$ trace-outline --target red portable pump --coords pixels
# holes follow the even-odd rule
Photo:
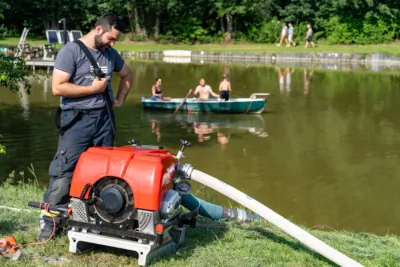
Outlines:
[[[133,140],[129,146],[115,147],[92,147],[81,154],[72,177],[70,192],[71,199],[69,213],[73,212],[66,223],[72,228],[68,233],[70,243],[69,250],[74,253],[79,252],[81,243],[88,243],[115,247],[138,252],[138,264],[144,266],[160,255],[174,251],[183,244],[185,236],[184,224],[196,227],[197,210],[185,213],[180,205],[181,199],[179,192],[181,186],[186,193],[191,188],[189,183],[185,181],[175,183],[174,179],[179,158],[162,147],[137,144],[139,140]],[[50,206],[50,212],[58,212],[66,216],[68,210]],[[182,147],[177,156],[181,155],[186,146],[190,146],[189,142],[181,140]],[[29,202],[28,206],[43,207],[36,202]]]

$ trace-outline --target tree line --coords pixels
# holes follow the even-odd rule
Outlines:
[[[5,0],[3,4],[0,19],[1,29],[3,36],[20,36],[24,27],[29,27],[31,35],[44,36],[45,29],[57,29],[61,27],[59,20],[65,17],[68,21],[68,28],[80,30],[87,32],[93,24],[97,16],[106,12],[114,12],[122,17],[130,34],[124,35],[132,41],[155,40],[161,42],[205,43],[236,42],[276,43],[279,38],[282,23],[293,23],[295,30],[294,41],[304,41],[307,23],[311,24],[314,30],[314,40],[324,40],[329,44],[369,44],[390,42],[399,37],[400,28],[398,27],[400,0],[266,0],[101,0],[70,0],[61,2],[57,0]]]

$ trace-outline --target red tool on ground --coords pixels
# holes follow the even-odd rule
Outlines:
[[[7,236],[9,237],[0,238],[0,254],[9,258],[13,261],[14,261],[18,260],[21,254],[21,251],[18,249],[16,240],[14,236]]]

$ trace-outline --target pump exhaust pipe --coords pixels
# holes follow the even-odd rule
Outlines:
[[[256,213],[276,226],[291,236],[295,238],[316,252],[340,266],[347,267],[364,267],[361,264],[341,253],[315,237],[283,217],[254,199],[231,186],[207,174],[195,169],[189,164],[180,165],[180,163],[177,168],[177,175],[185,179],[191,179],[209,187],[223,194],[241,204]]]

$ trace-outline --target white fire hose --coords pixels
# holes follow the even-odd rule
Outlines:
[[[340,266],[347,267],[359,267],[364,266],[336,250],[299,227],[275,212],[242,192],[227,184],[207,174],[195,169],[189,164],[180,165],[179,174],[184,178],[194,180],[215,190],[223,194],[241,204],[256,213],[276,226],[291,236],[295,238],[313,250]]]

